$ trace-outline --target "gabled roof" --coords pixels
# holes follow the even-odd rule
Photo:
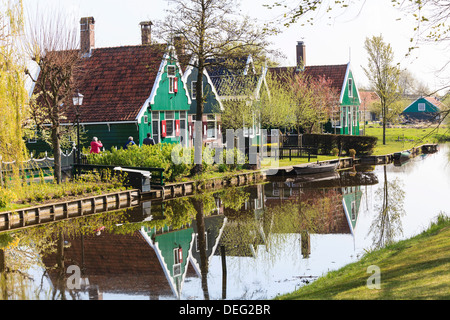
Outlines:
[[[366,105],[369,105],[380,100],[380,99],[376,92],[372,91],[359,91],[359,92],[361,99],[362,104],[364,101]]]
[[[157,76],[160,65],[167,47],[166,45],[156,45],[115,47],[94,49],[91,56],[83,59],[81,67],[82,74],[78,75],[80,79],[78,89],[84,96],[83,104],[80,109],[80,123],[96,122],[135,121],[138,114],[143,104],[149,97]],[[68,122],[75,118],[73,110],[69,110],[67,116]]]
[[[310,66],[306,66],[304,71],[306,75],[310,76],[313,79],[317,79],[320,77],[324,77],[331,81],[331,87],[337,90],[337,92],[341,92],[345,80],[348,67],[347,63],[342,65],[330,65]]]
[[[331,81],[331,87],[339,93],[341,93],[344,87],[344,83],[348,74],[349,64],[344,64],[340,65],[329,65],[307,66],[304,67],[303,71],[296,67],[281,67],[269,68],[270,72],[277,74],[285,73],[294,75],[303,72],[309,77],[316,80],[321,77]]]
[[[111,234],[105,232],[98,236],[92,235],[84,237],[83,242],[80,237],[67,239],[71,246],[65,249],[65,258],[68,265],[73,264],[83,268],[91,286],[98,286],[102,292],[134,295],[139,294],[143,295],[172,296],[173,294],[156,253],[138,231],[132,234]],[[54,266],[58,258],[56,253],[43,256],[43,261],[47,268]],[[58,280],[57,271],[52,268],[48,270],[49,277],[55,285]]]
[[[439,101],[431,97],[420,97],[414,101],[403,110],[403,112],[417,112],[417,105],[420,103],[424,103],[426,106],[426,112],[439,112],[442,105]]]
[[[206,69],[215,88],[219,96],[224,100],[230,99],[237,100],[251,98],[257,99],[262,85],[265,80],[267,69],[263,69],[261,74],[256,73],[252,56],[248,55],[247,57],[243,57],[225,60],[223,59],[210,59],[206,62],[210,63]]]

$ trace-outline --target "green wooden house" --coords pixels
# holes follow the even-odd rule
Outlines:
[[[303,72],[311,79],[317,79],[321,77],[331,82],[331,86],[339,95],[339,103],[333,111],[332,117],[327,124],[325,124],[323,130],[328,133],[350,135],[360,135],[360,110],[361,100],[356,81],[350,63],[337,65],[322,65],[310,66],[306,65],[306,49],[303,41],[297,42],[297,66],[291,67],[271,68],[269,72],[287,72],[293,74]]]
[[[203,86],[204,108],[202,122],[202,141],[208,144],[216,144],[221,143],[222,139],[221,126],[221,112],[223,109],[223,105],[215,87],[206,69],[204,69],[202,82]],[[188,92],[191,100],[190,108],[188,112],[188,128],[189,146],[193,146],[195,133],[194,124],[196,120],[197,104],[196,84],[198,77],[198,70],[195,66],[196,64],[196,60],[192,59],[186,69],[183,76],[183,82],[186,83]]]
[[[331,119],[324,127],[325,132],[336,134],[351,135],[360,135],[360,112],[359,112],[361,101],[355,79],[351,68],[351,64],[336,65],[314,66],[305,67],[305,73],[313,77],[323,76],[327,79],[331,80],[331,85],[339,94],[339,103]]]
[[[157,143],[175,143],[182,142],[182,136],[187,130],[187,113],[190,107],[190,99],[186,85],[183,81],[181,64],[174,46],[170,44],[151,44],[149,30],[151,22],[141,22],[142,45],[105,48],[94,48],[94,18],[82,18],[81,23],[81,45],[80,52],[82,56],[80,74],[74,75],[79,79],[77,88],[84,97],[82,105],[79,109],[80,130],[86,139],[82,143],[82,147],[88,147],[94,136],[101,140],[105,149],[113,147],[122,148],[127,141],[129,136],[133,137],[135,142],[139,145],[150,132]],[[77,123],[75,107],[68,109],[63,125],[73,126]],[[90,24],[87,29],[82,23]],[[37,145],[27,145],[30,149]]]
[[[224,62],[218,61],[213,61],[207,69],[209,75],[223,109],[229,107],[233,107],[233,104],[240,104],[244,103],[248,106],[255,105],[259,103],[263,91],[268,89],[266,78],[268,67],[263,67],[260,72],[256,72],[252,56],[248,56]],[[261,141],[261,126],[259,114],[252,113],[252,121],[243,126],[243,133],[246,140],[248,140],[248,145],[260,145]],[[239,122],[243,122],[243,119],[239,119]],[[240,118],[240,114],[235,116]],[[233,129],[231,128],[223,128],[226,129]]]
[[[441,103],[437,99],[430,97],[420,97],[403,110],[404,111],[400,114],[408,120],[413,121],[438,121],[440,116],[440,110]]]
[[[167,226],[158,232],[155,228],[142,227],[140,232],[150,246],[150,247],[154,249],[174,295],[178,298],[180,298],[184,282],[187,274],[192,247],[194,239],[194,233],[193,228],[186,228],[178,230],[172,230]]]

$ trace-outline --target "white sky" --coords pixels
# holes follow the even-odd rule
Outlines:
[[[314,25],[301,26],[302,21],[286,29],[282,33],[271,39],[274,48],[281,50],[286,56],[286,60],[282,62],[283,66],[296,65],[295,48],[297,41],[304,41],[306,45],[306,65],[346,64],[350,59],[356,80],[361,87],[368,84],[361,66],[367,66],[367,56],[364,47],[365,38],[382,34],[385,42],[390,43],[394,50],[396,59],[400,66],[409,70],[432,90],[442,87],[445,83],[435,73],[448,60],[449,52],[439,48],[435,45],[424,45],[414,51],[410,57],[404,57],[412,43],[408,41],[413,35],[414,22],[392,6],[390,0],[362,0],[345,11],[338,10],[332,11],[333,19],[328,19],[328,16],[316,16]],[[67,0],[24,0],[25,8],[28,12],[38,9],[61,10],[77,24],[81,17],[93,16],[95,20],[96,47],[107,47],[140,44],[140,31],[139,22],[149,20],[163,20],[167,6],[167,0]],[[241,0],[241,11],[253,17],[262,23],[279,14],[280,10],[269,10],[261,5],[272,2],[271,0]]]

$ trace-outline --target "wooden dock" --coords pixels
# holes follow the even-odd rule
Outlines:
[[[20,229],[45,223],[49,223],[57,221],[99,213],[114,211],[138,205],[140,200],[140,194],[139,190],[133,189],[114,193],[99,195],[66,201],[24,208],[6,212],[0,212],[0,231],[5,231],[15,229]]]
[[[338,169],[342,170],[345,169],[351,168],[353,167],[355,163],[355,159],[351,157],[345,157],[343,158],[335,159],[331,160],[317,161],[319,163],[326,164],[330,163],[328,164],[339,162]],[[297,175],[295,171],[292,166],[284,166],[286,167],[282,167],[278,168],[278,172],[277,172],[276,176],[295,176]],[[309,164],[310,163],[303,163],[305,164],[300,164],[297,166],[305,165],[305,166]]]

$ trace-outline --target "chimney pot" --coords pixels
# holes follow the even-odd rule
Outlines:
[[[144,21],[140,23],[141,29],[141,37],[142,45],[147,45],[151,44],[151,26],[154,24],[150,21]]]
[[[82,56],[88,56],[91,54],[91,50],[95,47],[95,32],[94,27],[95,25],[95,21],[93,17],[83,17],[80,21],[80,49]]]
[[[297,68],[303,68],[306,64],[306,49],[305,45],[303,41],[299,41],[298,40],[296,49],[297,57]]]

